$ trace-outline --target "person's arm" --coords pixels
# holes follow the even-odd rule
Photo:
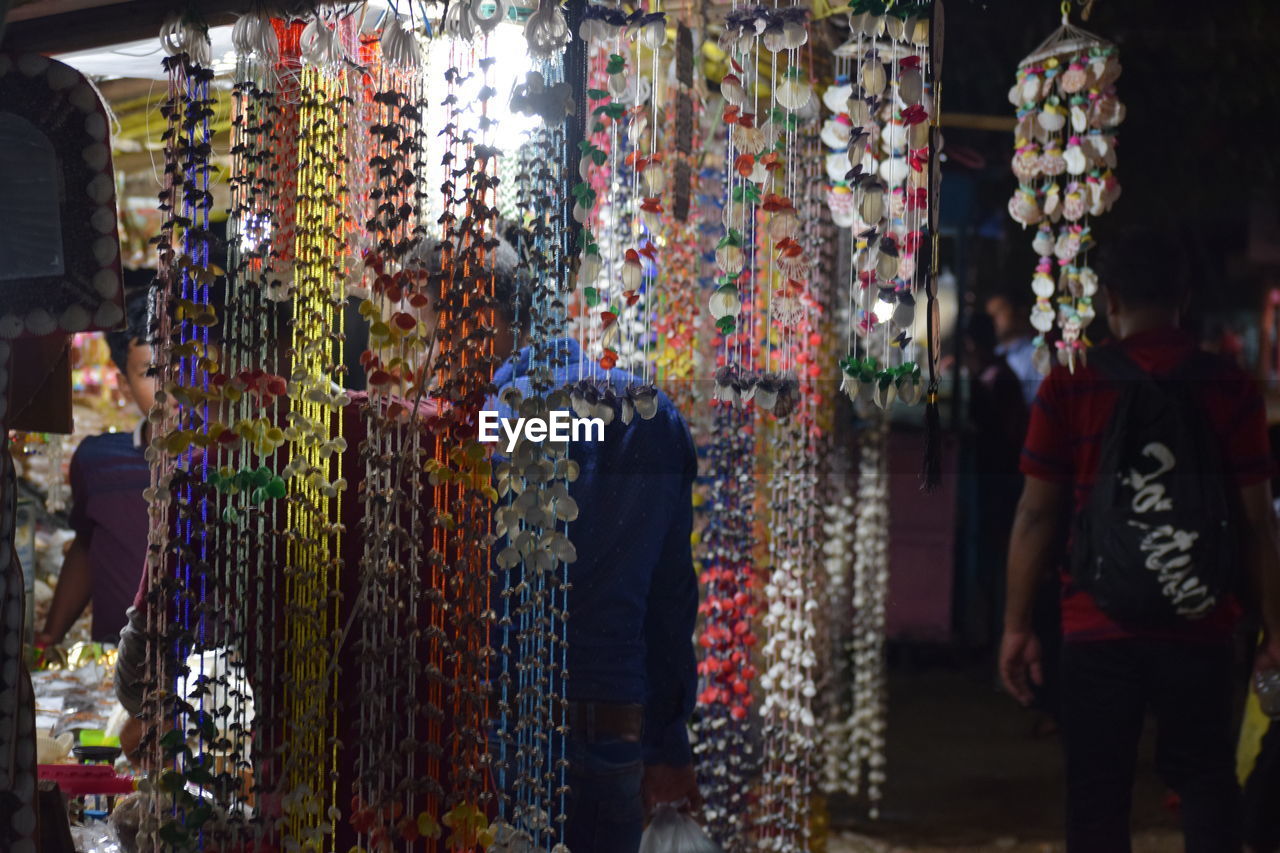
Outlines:
[[[1007,581],[1004,628],[999,657],[999,672],[1006,689],[1017,701],[1027,705],[1034,699],[1031,684],[1042,684],[1041,646],[1032,629],[1032,612],[1039,580],[1056,565],[1055,555],[1059,553],[1074,480],[1073,431],[1068,401],[1073,397],[1064,390],[1080,378],[1060,367],[1053,370],[1040,387],[1031,410],[1020,466],[1026,480],[1013,523],[1006,571]]]
[[[1069,497],[1069,487],[1061,483],[1027,477],[1013,524],[1008,555],[1006,604],[999,664],[1001,679],[1009,693],[1023,705],[1030,704],[1033,699],[1030,683],[1041,684],[1043,676],[1040,645],[1033,631],[1032,614],[1037,589],[1044,574],[1051,569],[1063,532],[1064,511]]]
[[[1276,519],[1270,483],[1263,481],[1259,483],[1242,487],[1241,492],[1243,515],[1242,544],[1245,561],[1263,623],[1264,637],[1256,659],[1257,671],[1280,669],[1280,551],[1278,547]]]
[[[643,789],[647,811],[659,804],[685,801],[695,808],[701,803],[692,762],[687,727],[695,702],[697,679],[693,639],[698,601],[698,585],[693,566],[691,546],[692,520],[692,485],[696,470],[696,458],[686,426],[678,421],[684,446],[684,467],[670,524],[652,580],[647,605],[645,628],[647,689],[643,743],[645,770]]]
[[[62,564],[43,631],[35,636],[36,645],[48,646],[59,643],[81,615],[91,598],[92,580],[89,556],[89,548],[94,526],[87,509],[85,457],[82,453],[88,447],[87,441],[78,447],[70,462],[68,479],[72,497],[68,525],[76,533]]]
[[[147,652],[147,578],[144,572],[134,603],[126,612],[128,621],[121,631],[115,667],[114,686],[117,699],[130,715],[137,717],[142,713],[145,694],[145,681]]]
[[[92,581],[87,540],[79,533],[73,540],[64,558],[55,587],[53,597],[43,630],[34,638],[38,646],[56,645],[61,642],[83,612],[91,597]]]

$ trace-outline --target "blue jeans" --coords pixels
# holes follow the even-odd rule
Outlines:
[[[636,853],[640,845],[644,820],[641,786],[643,775],[641,744],[614,740],[603,740],[588,744],[570,735],[568,750],[569,763],[566,842],[572,853]]]
[[[643,831],[643,804],[641,790],[643,771],[642,749],[639,743],[630,743],[615,739],[603,739],[589,744],[571,734],[566,753],[569,763],[565,781],[570,790],[565,802],[566,822],[564,841],[572,853],[634,853],[638,851]],[[496,741],[490,741],[496,769],[500,746]]]

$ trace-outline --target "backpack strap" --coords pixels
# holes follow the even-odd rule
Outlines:
[[[1222,357],[1196,348],[1189,357],[1170,374],[1170,379],[1181,381],[1203,380],[1220,372],[1227,360]]]
[[[1156,378],[1140,367],[1124,353],[1120,346],[1113,345],[1096,347],[1088,352],[1088,365],[1096,370],[1104,380],[1115,382],[1152,382]]]

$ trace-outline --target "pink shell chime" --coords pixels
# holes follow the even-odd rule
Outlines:
[[[1037,331],[1035,362],[1041,373],[1048,373],[1055,361],[1071,370],[1085,360],[1088,343],[1086,331],[1095,314],[1094,300],[1099,279],[1089,264],[1089,253],[1095,246],[1090,221],[1110,210],[1122,191],[1115,175],[1117,131],[1125,116],[1125,108],[1117,96],[1115,83],[1122,72],[1116,45],[1072,25],[1065,11],[1061,26],[1021,63],[1008,99],[1017,110],[1012,170],[1019,184],[1008,204],[1010,216],[1025,227],[1035,227],[1032,245],[1039,257],[1031,285],[1036,298],[1030,321]]]

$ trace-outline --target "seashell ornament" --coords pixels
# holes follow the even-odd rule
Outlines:
[[[775,94],[776,100],[785,108],[793,112],[799,111],[808,105],[812,97],[812,90],[809,84],[800,78],[801,69],[797,67],[790,70],[781,84],[776,89]]]
[[[880,222],[885,216],[887,205],[885,194],[885,185],[875,182],[864,187],[862,200],[859,206],[859,212],[863,221],[873,225]]]
[[[898,90],[899,96],[908,106],[920,104],[923,97],[923,74],[919,68],[903,68],[898,83]]]
[[[884,92],[887,81],[885,67],[880,61],[872,61],[863,66],[859,82],[864,96],[871,96],[878,97]]]
[[[1056,315],[1048,299],[1040,298],[1031,312],[1030,322],[1033,328],[1042,333],[1048,333],[1054,326]]]
[[[1049,256],[1053,253],[1054,243],[1054,237],[1052,229],[1048,222],[1041,223],[1033,240],[1032,245],[1033,250],[1041,257]]]
[[[853,193],[846,186],[837,186],[830,189],[827,194],[827,203],[831,212],[833,224],[840,228],[852,228],[857,220],[857,204]]]
[[[822,100],[825,107],[833,114],[845,113],[847,109],[847,103],[853,93],[853,87],[848,81],[842,81],[829,86],[823,91]]]
[[[1021,183],[1029,183],[1040,174],[1041,163],[1040,148],[1037,143],[1023,140],[1016,150],[1012,162],[1012,171]]]
[[[1068,169],[1061,145],[1057,140],[1049,142],[1040,158],[1039,166],[1042,174],[1053,177],[1063,174]]]
[[[1088,206],[1084,192],[1077,182],[1073,182],[1068,185],[1063,207],[1063,216],[1069,221],[1074,222],[1079,220],[1086,214]]]
[[[1041,221],[1044,215],[1040,209],[1034,192],[1022,187],[1015,191],[1008,204],[1009,213],[1014,220],[1024,226],[1034,225]]]
[[[1042,109],[1037,118],[1037,122],[1042,129],[1053,134],[1060,131],[1065,127],[1067,119],[1066,113],[1058,103],[1056,98],[1051,98]]]
[[[1077,57],[1071,61],[1066,71],[1062,74],[1059,84],[1061,91],[1067,94],[1073,94],[1082,90],[1088,85],[1089,75],[1087,65],[1081,58]]]
[[[1088,159],[1083,149],[1080,138],[1073,136],[1069,141],[1064,157],[1065,172],[1074,176],[1082,175],[1087,171],[1089,164]]]

